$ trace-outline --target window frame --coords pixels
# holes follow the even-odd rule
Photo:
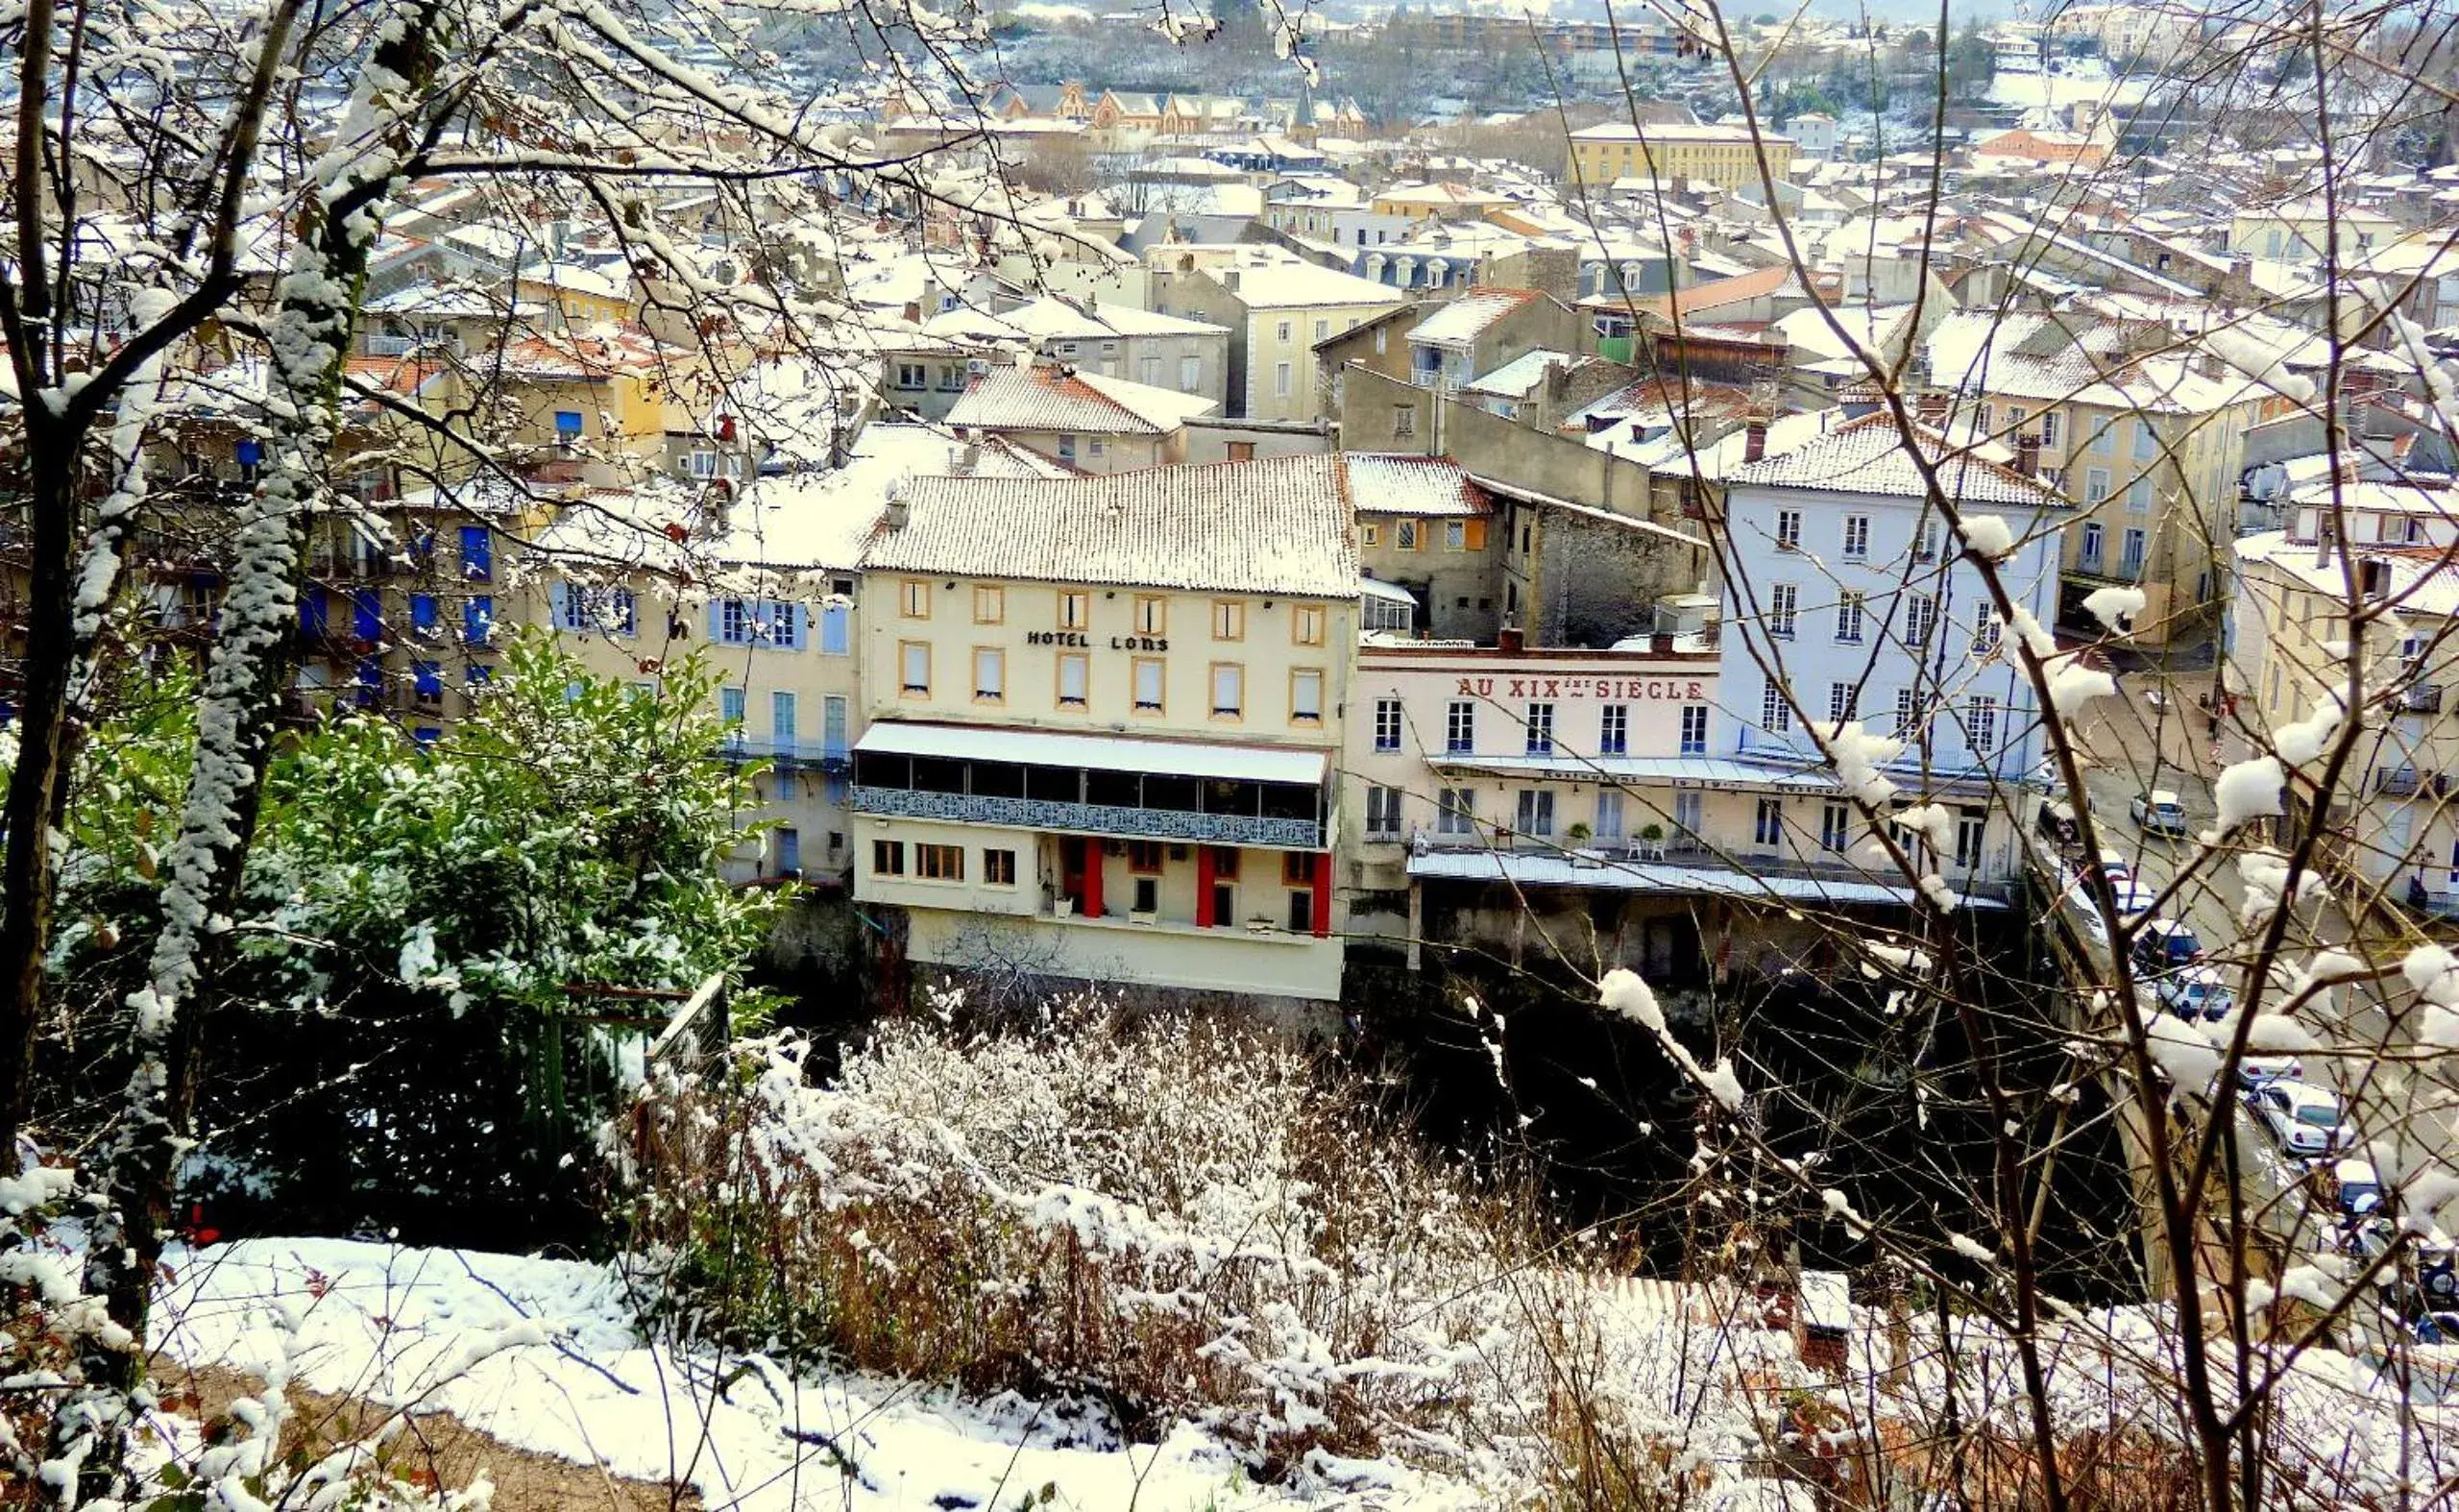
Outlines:
[[[971,664],[973,682],[972,700],[976,705],[1005,706],[1005,658],[1004,647],[992,646],[977,646],[972,647]],[[986,664],[994,670],[996,688],[985,692],[983,671]]]
[[[1327,607],[1319,603],[1298,603],[1291,606],[1291,645],[1303,646],[1319,647],[1324,645],[1327,627],[1328,614]]]
[[[901,578],[899,582],[900,596],[899,619],[927,621],[932,618],[932,584],[927,580],[915,578]]]
[[[932,644],[926,641],[900,641],[898,648],[900,698],[926,699],[931,695],[934,671]],[[917,650],[921,656],[922,681],[917,685],[912,679],[913,656]]]
[[[1080,650],[1059,652],[1054,659],[1054,707],[1061,711],[1088,711],[1090,706],[1090,653]],[[1069,667],[1081,669],[1081,695],[1071,700],[1066,693],[1067,673]]]
[[[913,848],[913,881],[962,885],[965,879],[965,847],[961,843],[915,841]]]
[[[1160,657],[1138,656],[1131,659],[1131,713],[1141,717],[1159,718],[1166,716],[1167,696],[1167,663]],[[1155,696],[1149,703],[1144,697],[1143,680],[1149,669],[1154,681]]]
[[[973,623],[992,625],[1003,624],[1005,616],[1003,585],[976,583],[972,592]]]
[[[1212,603],[1211,625],[1211,639],[1216,642],[1230,643],[1244,642],[1246,632],[1247,605],[1241,600],[1216,598]]]
[[[1057,627],[1062,630],[1081,631],[1089,629],[1090,595],[1088,590],[1059,590],[1057,596],[1056,612]]]
[[[1137,594],[1132,597],[1133,624],[1137,635],[1160,637],[1167,635],[1168,596],[1156,594]]]
[[[1209,719],[1215,722],[1239,723],[1244,722],[1244,664],[1239,662],[1216,661],[1208,665],[1206,684],[1206,705]],[[1236,700],[1234,705],[1225,708],[1221,703],[1222,674],[1226,671],[1231,675]]]
[[[1017,885],[1017,851],[1010,847],[985,847],[982,853],[983,860],[981,885],[987,887],[1012,888]]]
[[[1325,670],[1320,667],[1291,668],[1288,676],[1289,720],[1292,724],[1319,728],[1324,724],[1328,680]],[[1302,689],[1312,682],[1314,707],[1311,713],[1301,707]]]

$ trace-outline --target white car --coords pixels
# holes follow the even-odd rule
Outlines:
[[[2160,1009],[2181,1019],[2219,1021],[2234,1007],[2233,993],[2218,970],[2198,963],[2157,978],[2155,985],[2156,1001]]]
[[[2265,1083],[2249,1094],[2249,1105],[2285,1154],[2298,1158],[2318,1158],[2353,1143],[2353,1131],[2343,1123],[2339,1100],[2328,1090],[2284,1078]]]

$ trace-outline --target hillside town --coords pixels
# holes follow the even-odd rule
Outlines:
[[[2196,14],[2128,3],[1933,17],[1362,6],[777,14],[557,0],[499,15],[418,0],[335,19],[277,0],[133,20],[71,0],[17,17],[0,385],[0,1506],[808,1507],[2451,1507],[2459,1447],[2459,64],[2447,22],[2398,9]]]

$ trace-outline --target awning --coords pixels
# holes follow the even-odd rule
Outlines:
[[[1003,727],[963,726],[883,720],[870,725],[854,746],[858,755],[901,755],[1320,787],[1325,780],[1328,751],[1259,747]]]

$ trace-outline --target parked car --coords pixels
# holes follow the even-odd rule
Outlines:
[[[2249,1094],[2249,1106],[2285,1154],[2297,1158],[2320,1158],[2352,1142],[2353,1132],[2343,1123],[2339,1100],[2329,1090],[2283,1078],[2267,1082]]]
[[[2333,1161],[2326,1172],[2318,1172],[2320,1193],[2329,1203],[2343,1222],[2359,1223],[2382,1214],[2383,1188],[2373,1162],[2362,1158],[2349,1157]]]
[[[2158,978],[2155,986],[2158,1008],[2181,1019],[2222,1020],[2234,1006],[2233,993],[2216,968],[2196,963]]]
[[[2177,793],[2169,790],[2154,790],[2146,793],[2138,793],[2130,801],[2130,814],[2135,823],[2147,834],[2180,837],[2190,833],[2183,806]]]
[[[2270,1082],[2280,1080],[2301,1081],[2303,1069],[2301,1061],[2290,1056],[2263,1056],[2246,1055],[2239,1060],[2237,1072],[2240,1088],[2251,1091]]]
[[[2134,966],[2144,978],[2155,978],[2194,963],[2203,954],[2200,939],[2189,927],[2176,920],[2164,917],[2153,917],[2142,921],[2136,930],[2132,947]]]

